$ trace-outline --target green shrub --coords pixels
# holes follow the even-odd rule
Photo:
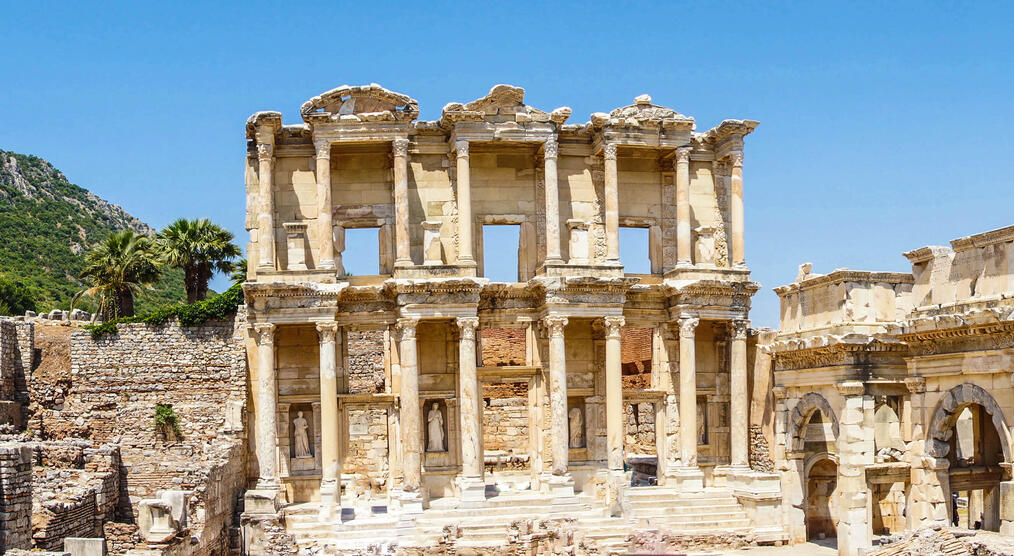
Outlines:
[[[244,302],[242,284],[235,284],[227,290],[214,298],[188,305],[179,305],[160,308],[144,315],[117,319],[98,325],[88,325],[83,328],[90,331],[92,338],[98,338],[104,334],[116,334],[118,330],[116,324],[121,323],[131,323],[142,322],[155,325],[164,324],[175,317],[181,326],[198,326],[209,320],[225,319],[236,313],[238,306]]]
[[[162,435],[167,441],[173,441],[183,436],[179,425],[178,418],[170,404],[157,404],[155,410],[155,417],[154,417],[156,433]]]
[[[27,310],[36,311],[36,305],[28,288],[22,283],[5,278],[0,278],[0,315],[14,316],[23,315]]]

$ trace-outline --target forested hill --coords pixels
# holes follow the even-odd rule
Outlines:
[[[83,287],[77,278],[84,265],[85,252],[112,232],[130,228],[139,233],[154,234],[153,229],[118,206],[109,203],[83,188],[69,182],[64,174],[40,157],[0,151],[0,279],[21,283],[29,289],[39,311],[69,307],[72,296]],[[137,301],[139,311],[185,299],[181,270],[166,271],[161,282]],[[94,304],[85,300],[80,306],[89,310]]]

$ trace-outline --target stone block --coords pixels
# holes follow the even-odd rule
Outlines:
[[[244,496],[244,507],[245,513],[254,514],[277,514],[279,499],[277,490],[247,490]]]
[[[107,552],[106,542],[104,538],[75,538],[69,537],[64,539],[64,551],[68,553],[72,556],[105,556]]]

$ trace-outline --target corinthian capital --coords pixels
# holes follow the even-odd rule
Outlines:
[[[696,317],[682,317],[679,319],[680,333],[680,339],[693,339],[695,335],[695,330],[701,320]]]
[[[606,332],[606,336],[607,338],[611,337],[616,338],[620,336],[620,329],[625,325],[625,320],[623,316],[608,316],[604,317],[604,321]]]
[[[272,159],[273,153],[273,145],[269,143],[261,143],[257,145],[258,160],[263,161],[268,161]]]
[[[548,159],[556,159],[558,156],[558,144],[556,140],[552,139],[547,139],[544,144],[544,157]]]
[[[337,322],[333,321],[316,322],[316,328],[318,332],[320,341],[322,343],[335,343],[338,326]]]
[[[393,156],[398,157],[403,157],[407,156],[407,154],[409,143],[409,139],[394,139],[392,142],[392,148]]]
[[[557,315],[551,315],[543,318],[543,323],[549,331],[551,336],[562,336],[564,332],[564,328],[568,322],[568,317]]]
[[[318,139],[314,141],[316,153],[316,157],[319,159],[330,159],[331,149],[331,141],[324,139]]]
[[[461,339],[475,341],[475,332],[479,325],[479,317],[460,317],[455,320],[461,332]]]
[[[276,325],[272,323],[255,323],[253,326],[254,331],[258,336],[257,341],[259,345],[273,345],[274,339],[274,334],[276,327]]]
[[[465,140],[460,140],[455,142],[455,153],[458,158],[469,158],[469,142]]]
[[[603,155],[605,160],[611,160],[615,161],[617,157],[617,145],[614,143],[608,143],[604,146]]]
[[[742,151],[733,151],[729,156],[731,164],[734,168],[742,168],[743,164],[743,156],[744,156]]]
[[[744,319],[736,319],[731,322],[731,335],[733,339],[740,340],[745,340],[747,337],[747,333],[749,326],[749,321]]]
[[[418,318],[399,318],[397,321],[397,326],[401,335],[401,339],[414,339],[416,336],[416,330],[419,320]]]
[[[689,147],[681,147],[676,149],[675,153],[674,162],[674,166],[685,164],[689,164],[690,158],[690,154],[692,149]]]

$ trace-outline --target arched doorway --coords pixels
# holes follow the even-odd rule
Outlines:
[[[811,540],[819,540],[837,536],[837,465],[833,459],[826,455],[812,463],[807,473],[806,492],[806,512],[805,519],[807,538]]]

